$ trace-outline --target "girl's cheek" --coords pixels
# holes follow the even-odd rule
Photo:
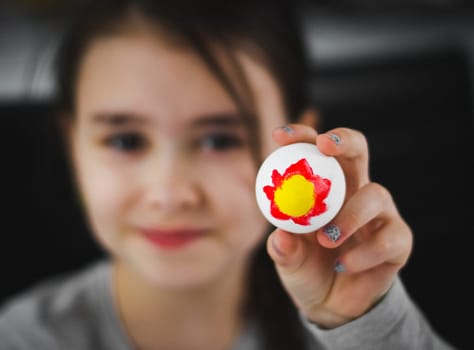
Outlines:
[[[252,192],[255,181],[256,171],[251,159],[247,157],[241,160],[237,160],[226,162],[215,162],[214,164],[211,162],[203,162],[198,166],[194,167],[191,171],[198,171],[200,175],[200,182],[209,189],[208,191],[216,192],[221,197],[229,199],[235,196],[245,195],[242,197],[248,199],[250,193]]]
[[[108,169],[104,168],[99,165],[88,164],[81,172],[80,184],[85,203],[89,213],[96,221],[98,219],[103,220],[114,215],[120,214],[120,210],[124,207],[127,200],[127,194],[130,187],[130,183],[124,174],[117,171],[112,171]]]
[[[254,194],[255,174],[255,167],[252,160],[250,159],[245,161],[232,163],[226,166],[216,167],[207,166],[205,170],[201,168],[203,185],[205,186],[211,203],[220,213],[221,219],[227,222],[237,222],[239,226],[245,223],[243,218],[253,221],[257,220],[261,217],[253,214],[258,211]]]

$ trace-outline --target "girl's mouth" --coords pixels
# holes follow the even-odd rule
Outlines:
[[[205,230],[189,229],[174,229],[170,230],[152,229],[140,229],[141,232],[144,238],[154,245],[156,247],[163,249],[175,249],[183,247],[191,243],[196,240],[205,236]]]

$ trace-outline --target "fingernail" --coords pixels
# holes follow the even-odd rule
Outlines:
[[[333,242],[335,242],[340,238],[341,234],[339,227],[333,224],[330,224],[323,229],[324,234]]]
[[[338,273],[341,273],[346,271],[344,266],[340,261],[336,261],[334,268],[334,271]]]
[[[282,251],[278,248],[276,243],[275,242],[275,237],[272,237],[271,243],[273,248],[277,254],[277,255],[282,256],[283,256],[283,255]]]
[[[339,145],[341,143],[341,139],[338,135],[331,133],[327,133],[328,137],[337,145]]]
[[[294,130],[290,127],[286,125],[282,125],[284,126],[280,126],[279,128],[286,132],[286,133],[291,135],[292,134],[294,133]]]

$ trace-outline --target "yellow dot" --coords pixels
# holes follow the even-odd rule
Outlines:
[[[274,199],[275,202],[281,212],[291,217],[299,217],[304,215],[310,211],[313,207],[315,202],[314,184],[309,181],[302,175],[293,175],[284,181],[281,186],[275,190]]]

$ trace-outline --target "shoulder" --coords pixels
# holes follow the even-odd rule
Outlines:
[[[5,346],[16,349],[31,348],[32,344],[37,349],[62,349],[67,339],[75,339],[81,335],[85,336],[98,325],[98,315],[101,311],[101,295],[106,299],[110,269],[108,263],[100,261],[94,263],[68,275],[51,278],[4,302],[0,309],[0,350]]]

